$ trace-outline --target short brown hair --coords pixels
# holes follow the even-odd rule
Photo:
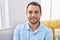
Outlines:
[[[40,13],[41,11],[41,5],[37,2],[30,2],[27,6],[27,10],[29,6],[32,5],[38,6],[40,9]]]

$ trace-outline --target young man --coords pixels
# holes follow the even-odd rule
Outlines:
[[[27,23],[26,23],[19,25],[15,28],[13,40],[53,40],[53,38],[52,31],[43,25],[40,21],[40,20],[42,13],[40,4],[36,2],[32,2],[28,4],[27,7],[26,14],[28,18],[29,22]]]

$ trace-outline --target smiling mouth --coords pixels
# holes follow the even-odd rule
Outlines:
[[[36,19],[37,18],[32,18],[31,21],[35,21]]]
[[[32,18],[31,20],[36,20],[36,18]]]

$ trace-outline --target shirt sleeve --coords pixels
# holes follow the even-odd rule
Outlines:
[[[45,40],[53,40],[53,34],[51,30],[49,32],[48,30],[45,36]]]
[[[20,40],[20,35],[19,32],[20,34],[19,26],[19,24],[15,29],[14,31],[13,40]]]

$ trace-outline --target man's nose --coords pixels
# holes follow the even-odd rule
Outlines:
[[[32,16],[35,16],[35,13],[32,13]]]

